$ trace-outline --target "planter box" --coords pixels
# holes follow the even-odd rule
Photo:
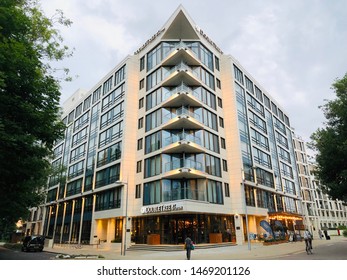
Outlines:
[[[150,245],[156,245],[160,244],[160,235],[158,234],[151,234],[147,236],[147,244]]]
[[[210,233],[209,235],[209,239],[210,243],[222,243],[222,233]]]

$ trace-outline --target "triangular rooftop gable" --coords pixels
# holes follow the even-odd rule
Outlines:
[[[196,30],[195,29],[195,24],[185,10],[181,4],[167,22],[164,26],[165,30],[161,38],[164,39],[186,39],[197,40],[200,38],[199,37]]]

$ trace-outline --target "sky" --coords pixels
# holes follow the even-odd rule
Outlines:
[[[73,56],[59,63],[58,67],[69,67],[73,82],[61,82],[62,102],[80,88],[89,90],[128,55],[132,54],[164,25],[181,3],[193,20],[221,49],[226,54],[232,55],[283,108],[289,118],[296,134],[306,141],[310,141],[310,135],[319,128],[324,127],[325,116],[319,106],[336,97],[331,87],[335,80],[344,76],[347,72],[347,0],[326,1],[322,0],[242,0],[217,0],[211,1],[201,0],[80,0],[42,0],[41,4],[46,16],[51,17],[56,9],[60,9],[73,23],[71,27],[58,27],[68,47],[75,50]]]

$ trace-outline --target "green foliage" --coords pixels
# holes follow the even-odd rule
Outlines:
[[[0,185],[0,224],[9,225],[21,218],[26,218],[28,208],[35,206],[42,202],[44,197],[43,188],[51,171],[49,159],[54,142],[63,136],[64,126],[60,120],[60,111],[59,107],[60,95],[59,81],[54,76],[54,70],[50,66],[49,62],[53,60],[61,60],[71,54],[66,46],[62,45],[63,41],[58,30],[53,27],[57,24],[68,26],[72,23],[65,19],[61,12],[49,19],[41,11],[38,1],[22,0],[1,0],[0,11],[0,172],[1,176]]]
[[[323,190],[335,199],[347,200],[347,124],[347,74],[341,79],[337,79],[332,86],[337,98],[329,101],[321,107],[327,120],[325,124],[325,128],[320,128],[311,135],[311,140],[310,147],[314,149],[317,153],[316,159],[317,165],[316,174],[323,185]]]
[[[343,232],[342,233],[344,237],[347,237],[347,230],[343,230]]]

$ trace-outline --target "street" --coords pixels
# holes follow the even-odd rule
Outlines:
[[[56,254],[50,253],[52,252],[44,252],[46,251],[40,252],[24,252],[12,250],[5,248],[2,246],[0,246],[0,260],[46,260],[55,259]]]
[[[276,257],[266,258],[267,260],[271,259],[284,260],[347,260],[347,241],[345,242],[333,243],[329,243],[315,247],[314,246],[314,240],[313,243],[313,255],[307,255],[304,246],[305,246],[303,242],[303,246],[302,251],[281,256]]]

